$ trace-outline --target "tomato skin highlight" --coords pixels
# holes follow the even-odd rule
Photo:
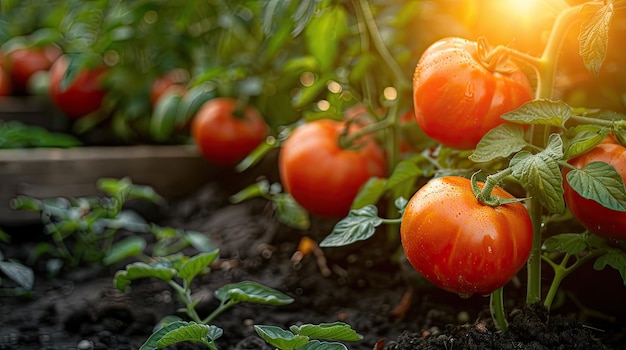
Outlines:
[[[298,203],[312,214],[320,217],[339,218],[348,214],[351,205],[361,186],[372,177],[386,177],[386,160],[384,152],[371,136],[367,135],[357,141],[360,147],[353,149],[347,149],[341,148],[338,142],[340,134],[345,130],[345,123],[331,120],[317,120],[297,127],[284,143],[279,154],[279,170],[281,181],[286,190]],[[358,130],[358,126],[352,124],[351,133]]]
[[[61,83],[69,65],[69,60],[64,56],[62,56],[54,62],[50,69],[50,76],[49,95],[54,104],[69,118],[75,120],[94,112],[100,109],[103,100],[107,92],[102,83],[103,76],[106,72],[106,67],[102,66],[91,69],[83,69],[78,72],[70,84],[63,90]]]
[[[454,176],[432,179],[411,198],[405,209],[401,223],[401,242],[406,255],[412,266],[425,278],[438,287],[465,297],[475,294],[487,295],[506,284],[525,264],[531,252],[533,236],[533,230],[530,217],[524,205],[519,202],[492,207],[480,203],[473,194],[470,179]],[[515,198],[497,185],[491,193],[500,198]]]
[[[565,167],[563,171],[564,183],[564,196],[566,204],[572,214],[586,229],[595,234],[604,238],[620,240],[626,239],[626,212],[615,211],[605,207],[593,200],[584,198],[579,194],[570,186],[565,177],[570,170]],[[614,138],[611,136],[588,152],[570,160],[569,163],[578,168],[582,168],[591,162],[602,161],[612,165],[621,176],[623,181],[626,182],[626,148],[616,143]]]
[[[416,66],[413,78],[413,86],[414,108],[417,122],[427,135],[441,144],[456,149],[473,149],[488,131],[505,122],[500,116],[505,113],[517,108],[533,98],[532,88],[528,79],[522,71],[518,69],[508,73],[492,72],[481,63],[478,52],[478,43],[460,38],[444,38],[431,45],[423,54]]]
[[[222,97],[212,99],[204,103],[192,120],[191,125],[191,135],[204,157],[214,163],[226,166],[231,166],[239,162],[258,146],[268,135],[268,127],[257,109],[249,105],[242,111],[242,117],[235,116],[237,105],[236,100],[230,98]]]

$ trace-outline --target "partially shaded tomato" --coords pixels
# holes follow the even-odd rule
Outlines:
[[[10,79],[8,75],[1,65],[0,66],[0,96],[8,96],[12,94],[12,90],[11,83]]]
[[[156,105],[158,100],[167,92],[171,92],[182,96],[186,90],[186,85],[189,81],[189,72],[183,69],[175,69],[158,78],[151,84],[150,95],[150,99],[152,106]]]
[[[69,61],[66,56],[62,56],[50,67],[50,77],[49,94],[51,99],[54,103],[65,115],[71,119],[77,119],[96,111],[101,107],[102,101],[107,92],[102,83],[103,76],[106,71],[106,67],[99,67],[91,69],[84,68],[76,72],[75,76],[67,86],[61,85],[69,65]]]
[[[531,85],[522,71],[511,62],[505,61],[488,68],[481,55],[478,43],[459,38],[446,38],[436,42],[425,51],[416,66],[413,78],[414,105],[417,122],[427,135],[443,145],[457,149],[473,149],[484,135],[493,128],[505,122],[500,116],[522,105],[533,98]]]
[[[286,190],[298,203],[312,214],[323,217],[341,217],[347,215],[353,201],[361,186],[372,177],[386,177],[386,159],[383,151],[370,135],[359,139],[353,148],[342,148],[339,144],[339,136],[345,129],[346,125],[342,122],[330,120],[318,120],[297,127],[283,145],[279,155],[279,170],[282,183]],[[352,123],[351,133],[360,128]]]
[[[15,93],[23,94],[28,93],[28,83],[33,74],[39,71],[45,71],[49,70],[53,63],[61,56],[62,52],[57,46],[47,46],[43,47],[19,48],[12,51],[7,54],[5,59],[6,68],[10,75]]]
[[[605,207],[599,203],[591,199],[584,198],[571,187],[565,178],[570,170],[565,167],[563,172],[564,180],[564,196],[566,204],[573,215],[586,229],[595,234],[610,239],[626,239],[626,212],[617,211]],[[601,143],[588,152],[570,160],[569,163],[578,168],[583,168],[591,162],[605,162],[613,166],[621,176],[623,181],[626,181],[626,148],[616,143],[614,136],[609,136]]]
[[[217,164],[230,166],[240,161],[258,146],[268,135],[268,127],[257,109],[252,106],[248,106],[239,111],[237,109],[237,100],[223,97],[212,99],[204,103],[192,120],[191,125],[191,135],[205,158]]]
[[[465,297],[475,294],[487,295],[506,284],[525,264],[531,252],[533,236],[533,230],[530,217],[524,205],[518,202],[493,207],[479,203],[472,191],[470,180],[462,177],[448,176],[433,179],[421,188],[410,200],[405,209],[401,223],[401,239],[404,250],[409,261],[415,269],[429,281],[438,287]],[[491,194],[501,198],[509,199],[515,198],[503,189],[496,186]]]

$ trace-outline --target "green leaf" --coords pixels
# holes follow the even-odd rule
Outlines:
[[[296,10],[292,16],[294,23],[294,27],[292,31],[292,36],[295,37],[297,36],[304,30],[316,11],[317,5],[323,0],[302,0],[298,2],[298,6]]]
[[[368,205],[376,204],[381,198],[385,191],[385,186],[386,180],[380,178],[372,177],[360,188],[351,206],[352,209],[356,209],[361,208]]]
[[[523,188],[531,194],[529,195],[537,200],[549,211],[555,213],[563,213],[565,206],[563,196],[564,194],[563,181],[558,161],[563,157],[563,144],[562,140],[558,134],[552,134],[549,139],[548,146],[540,152],[534,155],[529,152],[523,151],[515,155],[511,160],[510,165],[512,170],[512,174],[520,183]]]
[[[270,192],[270,182],[266,180],[262,180],[258,182],[248,186],[236,193],[232,195],[229,199],[232,203],[240,203],[247,200],[258,197],[262,197],[267,196]]]
[[[468,157],[471,161],[479,163],[484,162],[488,162],[500,158],[505,158],[516,152],[521,150],[528,144],[524,138],[524,129],[520,125],[508,124],[502,124],[492,129],[481,139],[473,153]]]
[[[360,341],[363,337],[351,328],[351,326],[342,322],[335,322],[333,323],[324,323],[317,325],[307,324],[300,326],[291,326],[290,329],[292,333],[306,336],[310,338],[341,341]]]
[[[620,249],[611,249],[604,255],[598,257],[594,263],[593,268],[596,270],[600,270],[604,269],[607,265],[612,267],[618,270],[624,282],[624,285],[626,285],[626,253]]]
[[[215,297],[222,302],[230,301],[232,303],[248,302],[253,303],[278,306],[293,303],[294,299],[276,290],[258,283],[249,281],[246,281],[237,283],[228,284],[221,287],[214,292]]]
[[[128,285],[134,280],[144,278],[156,278],[166,282],[170,282],[176,273],[176,270],[170,267],[164,266],[160,266],[159,263],[151,265],[141,262],[138,262],[127,265],[125,270],[117,271],[114,277],[114,283],[117,289],[123,292]]]
[[[350,211],[348,216],[339,221],[334,227],[332,231],[319,245],[321,247],[336,247],[348,245],[358,241],[369,239],[375,233],[376,229],[383,221],[378,215],[378,211],[375,205],[370,205],[362,208]]]
[[[152,115],[150,119],[150,125],[149,129],[150,135],[156,142],[163,142],[171,140],[177,121],[179,118],[178,114],[179,108],[182,98],[180,94],[176,93],[167,93],[157,101]]]
[[[204,233],[193,231],[185,231],[183,234],[185,241],[198,251],[203,252],[209,252],[216,249],[216,244],[208,237]]]
[[[209,345],[223,334],[223,330],[215,326],[211,325],[199,324],[191,322],[171,330],[163,335],[161,339],[157,342],[159,349],[161,349],[171,345],[185,341],[198,342]],[[215,349],[215,345],[211,346],[209,348]]]
[[[242,160],[234,167],[237,172],[243,172],[249,169],[260,162],[268,153],[275,149],[279,148],[281,144],[274,138],[268,138],[253,150]]]
[[[167,324],[160,328],[151,335],[138,350],[153,350],[160,349],[158,342],[169,332],[185,326],[189,325],[189,322],[183,321],[177,321]]]
[[[609,29],[614,10],[614,4],[612,0],[604,3],[591,3],[585,4],[580,12],[581,22],[580,32],[578,37],[579,43],[579,52],[587,69],[592,75],[597,77],[606,57],[609,38]]]
[[[348,29],[347,25],[348,21],[346,13],[342,6],[332,6],[321,10],[318,14],[313,17],[305,29],[306,44],[308,49],[308,52],[314,56],[318,62],[322,71],[330,72],[338,55],[340,40],[348,33]]]
[[[569,131],[575,135],[573,137],[569,142],[566,148],[564,158],[566,159],[570,159],[585,153],[590,150],[606,138],[609,132],[609,128],[593,125],[579,125]]]
[[[183,263],[178,270],[178,276],[186,280],[189,286],[194,278],[199,274],[205,271],[206,268],[218,257],[219,253],[219,249],[215,249],[214,251],[206,253],[201,253],[192,257]]]
[[[103,264],[107,266],[121,261],[127,258],[135,256],[142,254],[147,244],[144,238],[137,236],[130,236],[119,240],[112,245],[111,247],[106,253],[103,259]]]
[[[279,327],[274,326],[256,325],[254,327],[257,334],[267,343],[278,349],[296,349],[304,345],[309,341],[308,337],[294,334]]]
[[[312,340],[303,346],[297,348],[297,350],[348,350],[346,346],[343,344],[339,343],[335,343],[321,342],[317,340]]]
[[[33,287],[34,283],[34,273],[32,269],[18,262],[13,260],[7,261],[0,261],[0,270],[9,278],[23,288],[30,291]]]
[[[564,233],[548,237],[544,242],[545,250],[549,251],[556,251],[572,255],[575,255],[583,251],[587,248],[587,236],[583,234],[577,233]]]
[[[562,101],[553,101],[545,99],[540,99],[538,100],[533,100],[526,103],[517,109],[502,115],[502,118],[512,122],[528,124],[537,124],[558,127],[563,127],[565,123],[572,115],[572,108]]]
[[[626,211],[626,190],[621,176],[612,165],[604,162],[591,162],[581,169],[576,169],[568,172],[566,178],[571,187],[584,198],[593,200],[610,209],[618,211]]]
[[[287,193],[279,193],[272,196],[272,200],[276,207],[277,219],[288,226],[296,229],[305,230],[310,227],[310,222],[309,213],[293,199],[291,195]]]
[[[392,173],[389,177],[385,185],[385,189],[389,190],[401,185],[409,181],[413,181],[418,178],[425,175],[423,170],[421,169],[413,162],[405,160],[398,163],[395,167]]]

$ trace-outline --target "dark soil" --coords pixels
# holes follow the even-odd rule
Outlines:
[[[377,234],[370,240],[342,248],[324,249],[324,256],[307,255],[299,259],[294,258],[300,239],[306,235],[319,243],[335,225],[332,220],[314,220],[308,231],[291,229],[279,223],[267,201],[258,199],[232,205],[227,197],[255,179],[223,174],[228,181],[214,180],[190,197],[172,203],[170,207],[158,209],[138,204],[141,213],[149,219],[162,224],[206,233],[220,248],[220,258],[211,273],[198,279],[193,287],[194,295],[204,297],[198,308],[201,316],[208,314],[217,304],[211,292],[226,283],[253,280],[277,289],[295,298],[294,304],[279,307],[239,304],[216,319],[215,324],[225,331],[217,343],[220,349],[273,349],[256,335],[252,325],[275,325],[283,328],[304,323],[345,322],[363,336],[363,341],[346,344],[350,350],[381,349],[397,350],[420,349],[611,349],[626,348],[624,289],[616,271],[594,273],[590,270],[570,277],[565,284],[562,302],[549,313],[539,306],[523,307],[524,291],[522,284],[512,283],[505,288],[505,306],[509,312],[510,332],[497,332],[493,326],[488,309],[488,298],[477,296],[465,299],[430,286],[418,277],[402,258],[394,259],[395,250],[385,248],[385,233]],[[125,264],[110,267],[92,266],[64,272],[57,278],[47,278],[44,266],[38,266],[33,299],[0,298],[0,349],[137,349],[148,337],[161,318],[167,315],[177,315],[178,303],[168,286],[158,280],[138,280],[124,293],[117,291],[112,284],[113,274]],[[0,246],[6,257],[23,261],[39,239],[47,239],[38,224],[26,227],[8,227],[4,229],[13,236],[13,244]],[[180,344],[176,349],[201,349],[197,344]],[[602,296],[594,291],[600,286]]]

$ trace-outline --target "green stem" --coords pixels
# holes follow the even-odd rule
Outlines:
[[[502,170],[497,173],[489,175],[485,180],[482,190],[477,194],[477,199],[483,204],[493,206],[497,206],[502,204],[498,198],[492,196],[492,192],[496,185],[509,176],[513,172],[512,168],[509,167]]]
[[[365,20],[366,25],[369,31],[371,39],[376,49],[383,60],[389,67],[393,73],[400,87],[410,87],[412,86],[411,82],[406,79],[406,74],[399,66],[396,61],[388,50],[380,33],[368,3],[366,0],[359,0],[359,6]]]
[[[187,286],[184,287],[178,284],[174,281],[169,281],[168,283],[176,292],[180,301],[185,305],[185,310],[187,314],[194,322],[201,323],[201,320],[195,309],[192,305],[192,302],[189,288]],[[186,285],[186,281],[185,284]]]
[[[568,119],[574,121],[581,124],[586,124],[597,125],[607,127],[611,127],[615,125],[616,121],[588,117],[582,116],[573,115]]]
[[[532,304],[541,301],[541,276],[542,232],[542,205],[536,200],[531,198],[528,205],[528,208],[533,227],[533,239],[531,252],[527,264],[527,274],[528,278],[527,285],[527,291],[526,304]]]
[[[556,295],[562,281],[570,274],[586,262],[602,254],[606,253],[606,249],[599,249],[588,253],[588,254],[581,257],[577,257],[575,263],[568,267],[567,265],[570,257],[570,255],[566,254],[560,264],[555,263],[547,257],[542,258],[554,269],[554,277],[551,284],[544,301],[544,306],[549,310]]]
[[[502,287],[491,293],[490,298],[490,310],[492,318],[498,330],[503,331],[508,331],[508,322],[504,311],[503,294],[503,287]]]
[[[395,122],[393,118],[384,118],[379,121],[372,123],[368,124],[354,132],[348,135],[347,132],[341,134],[339,140],[339,144],[341,148],[348,149],[354,146],[355,141],[367,134],[371,134],[376,132],[384,130],[393,126]]]
[[[208,316],[204,319],[199,322],[199,323],[203,324],[207,324],[213,320],[222,313],[237,303],[229,299],[229,300],[223,302]]]

